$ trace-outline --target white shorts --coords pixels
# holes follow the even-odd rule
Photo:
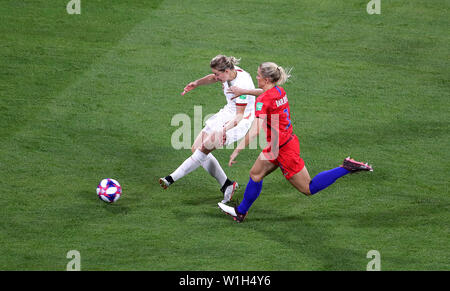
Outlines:
[[[205,123],[206,124],[202,131],[203,131],[209,134],[222,130],[226,123],[235,117],[235,114],[222,110],[217,113],[208,119]],[[247,133],[251,126],[254,116],[250,116],[250,118],[246,119],[245,118],[240,121],[237,126],[227,131],[226,136],[226,140],[224,145],[228,145],[237,141],[243,138]]]

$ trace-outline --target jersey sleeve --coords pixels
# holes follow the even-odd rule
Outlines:
[[[236,105],[239,106],[246,106],[248,103],[248,99],[247,95],[242,95],[236,98]]]
[[[235,85],[238,87],[245,89],[254,89],[254,85],[250,75],[246,73],[242,73],[244,74],[244,77],[240,78],[238,82]],[[236,98],[236,105],[239,106],[246,106],[249,102],[249,96],[247,95],[242,95]]]
[[[265,100],[265,98],[258,98],[256,99],[255,108],[255,117],[260,118],[264,118],[264,115],[268,115],[270,111],[271,105],[270,107],[270,103]]]

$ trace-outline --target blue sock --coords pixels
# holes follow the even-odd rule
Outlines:
[[[339,178],[351,172],[347,170],[342,167],[338,167],[327,171],[324,171],[316,175],[311,181],[309,186],[311,195],[316,193],[326,188],[332,184]]]
[[[242,201],[237,208],[237,211],[242,214],[246,214],[253,203],[258,197],[261,192],[262,188],[262,185],[263,181],[258,182],[254,182],[250,177],[244,193],[244,196]]]

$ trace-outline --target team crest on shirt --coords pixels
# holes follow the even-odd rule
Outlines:
[[[256,107],[256,111],[258,111],[262,110],[263,104],[262,102],[257,102]]]

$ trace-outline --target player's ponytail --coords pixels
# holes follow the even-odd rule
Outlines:
[[[235,66],[239,64],[240,59],[238,59],[233,56],[228,57],[224,55],[218,55],[212,59],[210,63],[210,67],[219,71],[223,72],[227,69],[234,70]]]
[[[291,76],[290,71],[291,73],[291,69],[286,70],[286,69],[272,62],[265,62],[260,65],[260,69],[261,73],[264,78],[268,78],[271,82],[277,85],[281,85],[288,81],[288,80]]]

